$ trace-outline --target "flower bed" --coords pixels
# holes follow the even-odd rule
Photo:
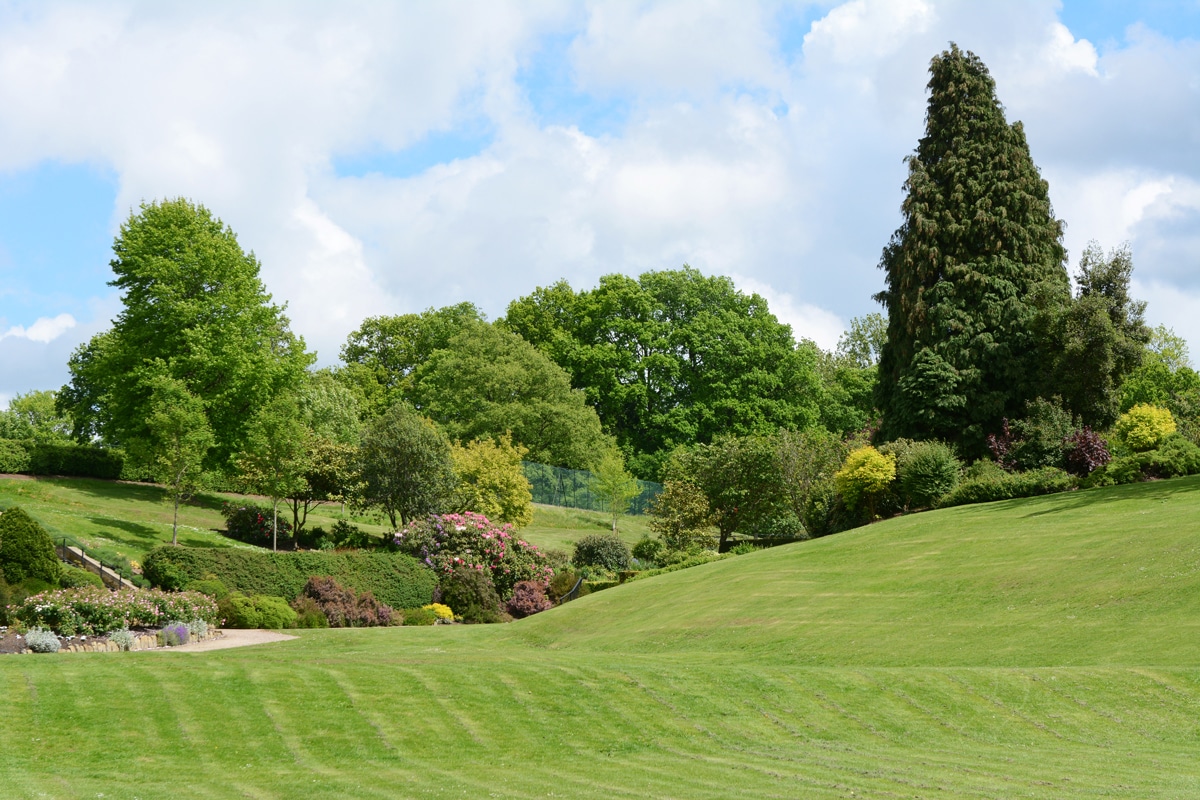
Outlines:
[[[92,636],[129,628],[158,628],[177,620],[202,620],[210,626],[218,624],[217,603],[205,595],[195,592],[134,591],[130,590],[113,592],[93,587],[48,591],[29,597],[22,603],[10,609],[10,613],[29,628],[45,628],[63,636],[83,635]]]

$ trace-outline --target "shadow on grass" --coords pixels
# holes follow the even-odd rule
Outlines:
[[[144,546],[153,543],[161,542],[163,538],[161,530],[144,524],[101,516],[91,516],[85,518],[98,527],[107,538],[127,544]]]
[[[38,481],[87,494],[100,499],[154,503],[162,502],[166,496],[166,491],[157,485],[126,483],[90,478],[61,478],[39,477]]]
[[[1048,507],[1024,514],[1021,518],[1031,518],[1081,509],[1103,503],[1145,501],[1157,501],[1164,502],[1176,496],[1195,493],[1200,486],[1200,475],[1183,478],[1149,481],[1142,483],[1082,490],[1038,497],[1007,501],[997,504],[997,508],[1014,507],[1019,504],[1027,506],[1034,501],[1052,504]]]

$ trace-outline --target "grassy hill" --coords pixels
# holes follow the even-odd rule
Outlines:
[[[508,626],[306,631],[294,642],[202,654],[160,653],[0,657],[0,776],[8,796],[19,797],[570,797],[827,798],[1200,797],[1200,479],[1184,479],[922,514],[628,584]]]

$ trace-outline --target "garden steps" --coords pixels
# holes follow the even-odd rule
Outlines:
[[[60,559],[68,563],[73,564],[100,576],[106,587],[113,589],[137,588],[113,570],[87,555],[82,549],[78,547],[60,543],[57,548]]]

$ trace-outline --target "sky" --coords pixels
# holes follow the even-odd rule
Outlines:
[[[1010,121],[1021,120],[1066,235],[1072,272],[1087,242],[1133,250],[1134,296],[1148,301],[1147,316],[1200,347],[1200,0],[851,0],[844,2],[680,0],[676,2],[158,2],[0,2],[0,406],[17,393],[63,386],[70,352],[109,326],[122,307],[108,263],[119,226],[145,202],[182,195],[213,210],[262,261],[261,279],[323,365],[334,364],[346,336],[366,318],[472,301],[494,320],[512,300],[563,278],[578,290],[595,286],[600,276],[691,266],[761,295],[797,335],[831,349],[852,318],[881,310],[871,296],[884,287],[879,255],[899,223],[906,158],[923,132],[928,64],[953,41],[987,63]]]

